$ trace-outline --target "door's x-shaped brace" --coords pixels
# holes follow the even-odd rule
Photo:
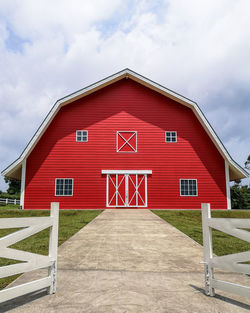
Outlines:
[[[125,203],[120,194],[119,191],[118,191],[121,184],[125,178],[125,174],[122,178],[119,184],[115,184],[113,180],[109,174],[109,178],[111,181],[116,190],[113,195],[110,201],[109,202],[109,206],[112,202],[113,198],[117,195],[119,196],[122,201],[125,207]],[[116,176],[116,182],[117,180],[117,174]]]
[[[129,178],[133,185],[135,189],[135,191],[129,202],[129,206],[136,194],[137,195],[140,197],[140,198],[143,204],[144,205],[145,205],[145,201],[142,198],[138,190],[140,186],[141,185],[143,180],[144,180],[145,176],[144,175],[139,184],[138,183],[138,177],[136,174],[136,184],[134,184],[134,183],[130,176],[129,177]],[[136,205],[138,205],[138,199],[137,197]]]

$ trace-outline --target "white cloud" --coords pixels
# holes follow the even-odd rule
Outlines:
[[[248,60],[250,53],[250,42],[249,38],[250,20],[247,13],[250,9],[250,1],[217,0],[203,1],[196,0],[142,1],[125,1],[113,0],[108,2],[103,0],[41,1],[24,0],[14,1],[3,0],[0,4],[0,84],[1,130],[0,145],[1,149],[0,166],[3,169],[19,155],[53,104],[57,99],[126,67],[130,68],[198,102],[231,154],[243,165],[244,159],[250,152],[248,119],[250,115],[249,101],[250,65]]]

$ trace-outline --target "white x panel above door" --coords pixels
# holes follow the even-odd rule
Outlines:
[[[117,131],[117,152],[137,152],[137,132],[135,131]]]

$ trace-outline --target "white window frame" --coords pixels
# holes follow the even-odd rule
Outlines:
[[[76,142],[83,142],[83,143],[88,142],[88,132],[87,130],[76,130],[76,138]],[[87,136],[87,140],[85,141],[82,140],[83,138],[84,137],[86,137]],[[79,141],[78,139],[77,141],[77,137],[82,137],[80,138],[82,139]],[[83,132],[86,132],[87,135],[85,135],[83,136]],[[77,133],[80,132],[81,132],[81,135],[79,136]]]
[[[136,153],[137,151],[137,131],[128,131],[122,130],[124,131],[117,131],[116,140],[116,152],[123,153]],[[135,150],[133,146],[129,144],[129,140],[135,135],[136,137],[136,146]],[[120,151],[127,143],[134,151]],[[133,135],[127,140],[119,133],[133,133]],[[125,141],[123,145],[118,149],[118,136],[119,136]]]
[[[182,178],[180,179],[179,180],[180,196],[185,197],[197,197],[198,195],[198,183],[197,179],[193,178]],[[181,192],[181,182],[182,180],[186,180],[191,181],[189,180],[196,181],[196,195],[182,195]],[[189,191],[189,184],[188,186],[188,193]]]
[[[73,196],[74,184],[74,179],[72,178],[56,178],[55,181],[55,196],[58,197],[71,197]],[[70,195],[57,195],[56,192],[57,180],[65,180],[63,181],[67,180],[65,179],[72,180],[72,194]],[[63,190],[64,192],[64,189]]]
[[[165,131],[165,143],[177,143],[177,131]],[[170,133],[171,134],[170,138],[171,140],[171,141],[167,141],[166,138],[166,133]],[[176,141],[172,141],[173,135],[172,137],[172,134],[175,133],[175,135]]]

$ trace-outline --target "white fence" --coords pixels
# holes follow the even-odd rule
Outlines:
[[[47,288],[50,294],[55,293],[56,289],[57,257],[58,235],[59,203],[51,203],[51,207],[50,216],[46,217],[9,218],[0,218],[0,229],[15,228],[23,228],[0,239],[0,257],[22,261],[23,263],[14,264],[6,266],[0,267],[0,278],[31,271],[42,268],[49,267],[49,272],[47,277],[29,282],[21,285],[4,289],[0,291],[0,303],[22,295],[42,289]],[[49,244],[49,255],[47,256],[42,255],[9,248],[9,246],[43,230],[50,227]]]
[[[5,205],[9,204],[20,205],[20,200],[18,199],[2,198],[0,198],[0,203],[7,204]]]
[[[205,283],[205,293],[210,296],[215,296],[215,288],[219,289],[242,296],[250,297],[250,287],[232,283],[227,281],[219,280],[214,278],[214,268],[216,268],[250,275],[250,264],[242,264],[242,262],[250,261],[250,251],[222,256],[213,256],[212,239],[212,229],[215,229],[238,238],[245,241],[250,242],[250,232],[243,229],[250,229],[250,219],[224,218],[211,218],[210,205],[206,203],[202,205],[202,219],[203,237],[204,259]]]

